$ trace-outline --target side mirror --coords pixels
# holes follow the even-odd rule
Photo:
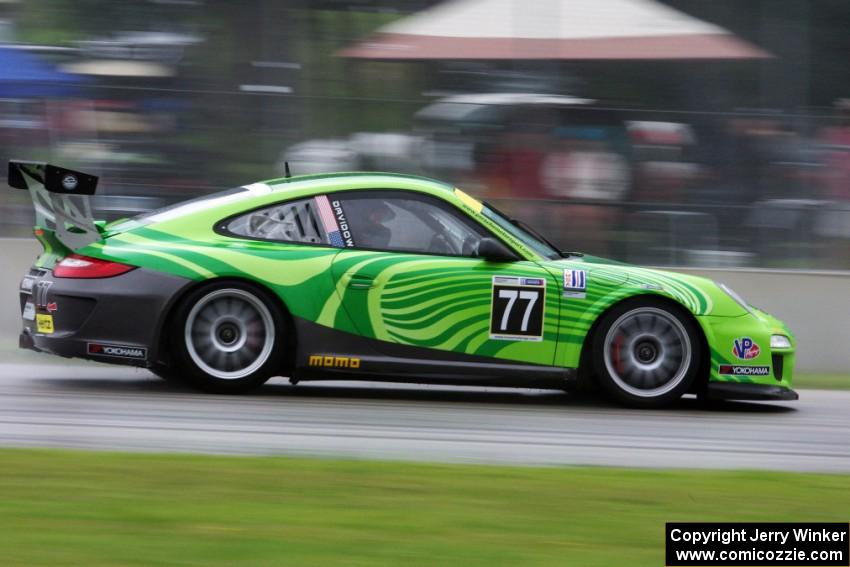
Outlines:
[[[486,237],[480,240],[478,244],[477,257],[482,258],[488,261],[497,262],[512,262],[517,259],[516,255],[503,244],[494,238]]]

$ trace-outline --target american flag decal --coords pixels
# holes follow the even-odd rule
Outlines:
[[[572,291],[582,291],[586,290],[586,272],[583,270],[574,270],[564,269],[564,289]]]
[[[327,196],[322,195],[314,197],[319,214],[320,219],[329,239],[329,242],[332,246],[340,248],[344,247],[344,242],[337,222]]]

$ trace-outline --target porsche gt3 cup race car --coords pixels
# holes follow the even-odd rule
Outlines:
[[[21,347],[62,356],[146,367],[161,376],[213,392],[236,393],[253,389],[275,375],[294,381],[331,379],[562,388],[593,382],[620,403],[641,407],[663,406],[690,392],[712,398],[792,400],[798,397],[791,387],[796,341],[782,322],[751,306],[725,286],[703,278],[631,266],[586,255],[562,253],[530,229],[451,185],[420,177],[378,173],[351,173],[290,177],[234,188],[109,224],[93,220],[89,203],[98,178],[45,163],[12,161],[9,170],[9,185],[30,191],[36,210],[35,235],[45,249],[20,284]]]

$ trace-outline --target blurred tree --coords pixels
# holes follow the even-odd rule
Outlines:
[[[662,0],[667,4],[695,16],[720,25],[748,40],[761,46],[777,56],[776,60],[761,62],[759,73],[760,91],[758,99],[764,106],[831,105],[836,98],[847,96],[850,89],[850,65],[846,56],[850,49],[850,3],[845,0],[750,0],[746,2],[731,0]]]

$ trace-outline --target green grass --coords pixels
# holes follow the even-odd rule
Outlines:
[[[846,521],[850,503],[850,476],[753,472],[681,472],[592,468],[532,468],[419,464],[286,458],[175,456],[36,450],[0,450],[0,562],[4,565],[200,565],[369,565],[508,565],[663,566],[663,533],[665,521]]]

